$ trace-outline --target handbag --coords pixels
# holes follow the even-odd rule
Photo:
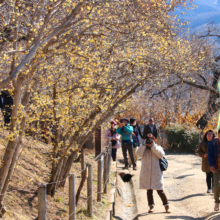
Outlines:
[[[113,140],[111,140],[112,146],[112,147],[116,145],[117,143],[117,141]]]
[[[164,156],[163,158],[159,159],[159,163],[161,171],[166,171],[168,167],[168,162]]]

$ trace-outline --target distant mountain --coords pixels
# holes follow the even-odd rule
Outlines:
[[[175,14],[179,15],[180,19],[184,21],[188,21],[190,22],[189,26],[191,29],[198,28],[204,25],[211,23],[218,24],[216,25],[220,24],[220,0],[195,0],[193,4],[197,5],[194,10],[190,10],[188,11],[182,8],[178,9],[176,9]],[[182,15],[181,12],[186,12],[189,14]]]

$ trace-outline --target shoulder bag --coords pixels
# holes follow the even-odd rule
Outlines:
[[[168,162],[164,156],[163,158],[159,159],[159,163],[161,171],[166,171],[168,167]]]

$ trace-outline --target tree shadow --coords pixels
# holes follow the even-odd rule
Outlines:
[[[201,193],[197,194],[189,195],[179,199],[170,199],[169,201],[177,202],[180,201],[193,197],[203,196],[207,196],[207,195],[203,193]]]
[[[183,175],[173,178],[176,179],[182,179],[189,176],[194,176],[196,174],[186,174],[188,175]]]
[[[194,217],[196,218],[189,216],[166,216],[166,219],[175,219],[190,220],[218,220],[220,219],[220,215],[219,211],[217,214],[216,212],[214,213],[214,212],[205,217]]]
[[[137,220],[142,217],[147,216],[158,215],[163,214],[166,212],[161,212],[151,214],[153,213],[151,213],[146,212],[144,213],[139,214],[135,217],[134,218],[133,220]],[[159,216],[158,219],[160,219]],[[150,218],[149,217],[149,219],[150,219]]]
[[[125,220],[121,218],[122,217],[117,216],[112,216],[115,218],[113,219],[121,220]]]
[[[196,218],[189,216],[176,216],[168,214],[165,218],[166,219],[172,219],[189,220],[219,220],[220,218],[220,213],[218,212],[213,212],[214,213],[210,213],[208,216],[204,217],[194,217]],[[150,215],[149,216],[153,214],[149,214],[148,212],[140,214],[139,214],[132,220],[137,220],[142,217],[146,216]],[[162,214],[164,214],[164,212],[160,212],[158,213],[154,213],[153,215]],[[115,219],[122,220],[124,220],[119,217],[114,217]],[[158,218],[159,220],[159,215]]]

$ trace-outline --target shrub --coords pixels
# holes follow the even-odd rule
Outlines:
[[[180,125],[176,124],[178,125],[171,125],[165,128],[165,132],[167,137],[168,145],[168,149],[174,151],[195,152],[196,147],[198,144],[200,131],[196,128],[195,127],[191,127],[184,125]]]

